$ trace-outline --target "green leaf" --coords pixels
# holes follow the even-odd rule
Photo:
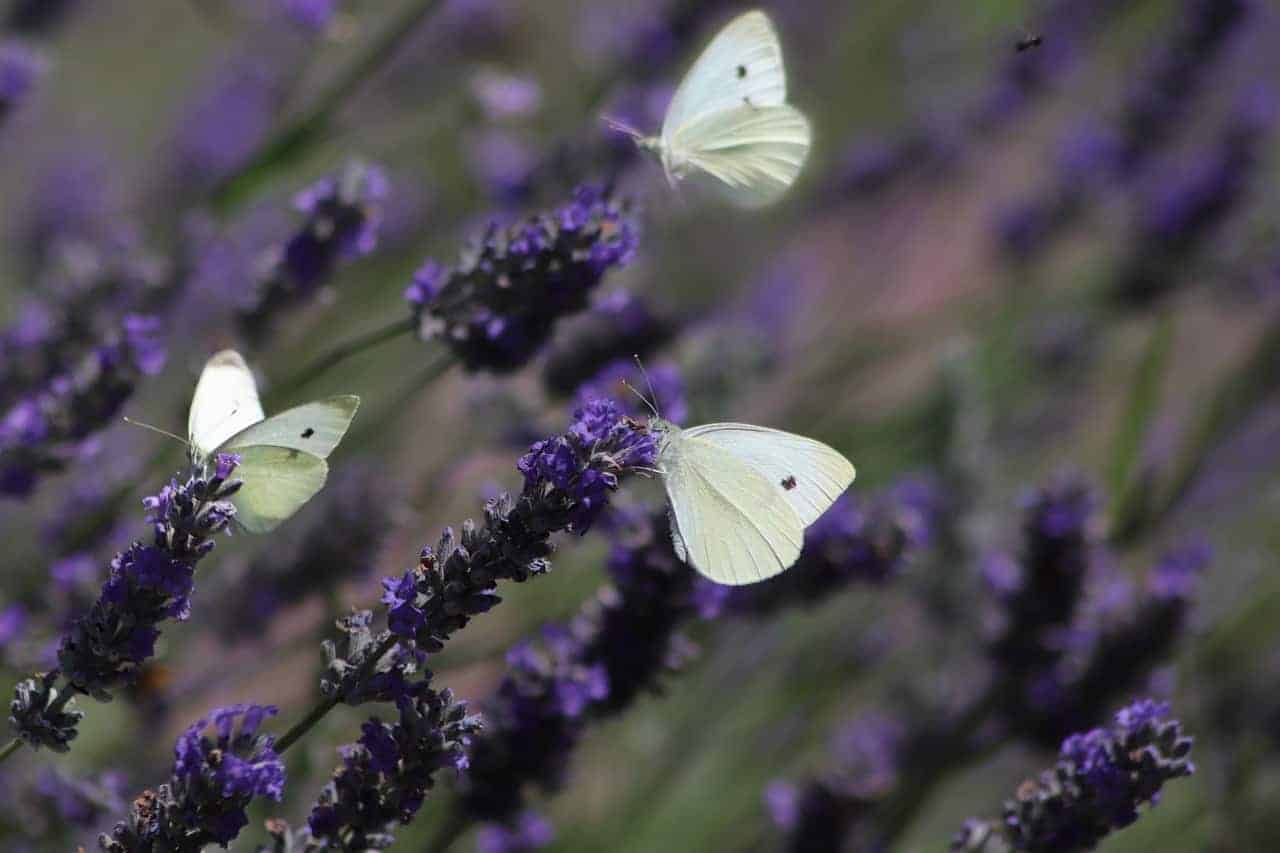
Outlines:
[[[1160,318],[1148,341],[1134,376],[1127,402],[1116,431],[1106,477],[1108,492],[1113,501],[1112,538],[1121,538],[1136,525],[1140,525],[1144,512],[1143,501],[1148,492],[1138,467],[1147,434],[1159,409],[1174,333],[1174,325],[1171,312]]]

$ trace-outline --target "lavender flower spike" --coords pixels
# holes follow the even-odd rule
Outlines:
[[[245,810],[253,799],[263,797],[278,801],[284,796],[285,768],[274,748],[274,738],[257,733],[262,722],[278,712],[273,706],[237,705],[215,710],[189,727],[175,743],[175,763],[170,781],[136,798],[127,818],[116,825],[112,833],[99,836],[100,848],[107,853],[196,853],[212,843],[227,845],[249,821]]]
[[[65,707],[77,692],[105,701],[111,701],[113,689],[131,682],[139,666],[153,654],[161,622],[167,619],[183,620],[189,615],[195,564],[213,549],[212,536],[230,526],[236,509],[229,499],[238,489],[241,481],[229,479],[239,459],[231,455],[218,455],[211,475],[199,472],[180,485],[175,481],[144,501],[153,533],[150,545],[137,541],[114,558],[97,602],[64,633],[57,653],[60,669],[18,683],[9,721],[17,736],[30,745],[65,751],[83,714]],[[55,688],[60,676],[64,686]]]
[[[420,269],[405,293],[422,339],[440,338],[470,370],[511,371],[523,365],[547,342],[558,319],[587,308],[589,297],[610,269],[626,265],[635,253],[638,237],[625,205],[615,202],[601,189],[589,186],[577,189],[571,202],[552,213],[533,217],[504,230],[492,223],[478,246],[456,268],[448,269],[431,260]]]
[[[35,50],[17,41],[0,42],[0,122],[29,95],[37,80],[45,72],[47,65],[46,60]]]
[[[1006,802],[1002,820],[969,820],[950,846],[957,853],[995,853],[1014,850],[1035,853],[1069,853],[1091,850],[1106,836],[1137,821],[1142,804],[1156,805],[1164,782],[1193,774],[1195,768],[1188,758],[1193,739],[1183,735],[1179,721],[1167,719],[1168,705],[1150,700],[1138,700],[1117,713],[1112,726],[1070,736],[1063,742],[1056,766],[1020,786],[1015,798]]]

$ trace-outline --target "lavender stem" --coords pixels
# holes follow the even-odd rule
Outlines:
[[[19,738],[14,738],[0,750],[0,763],[5,761],[23,745],[23,741]]]
[[[295,391],[305,386],[338,364],[353,356],[412,331],[415,327],[414,319],[410,317],[400,319],[350,339],[333,348],[312,361],[278,385],[291,392]]]

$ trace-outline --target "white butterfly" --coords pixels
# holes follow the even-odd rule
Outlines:
[[[254,377],[241,355],[231,349],[215,353],[206,364],[196,387],[189,414],[188,440],[192,462],[201,466],[218,453],[234,453],[241,458],[233,476],[244,483],[232,499],[237,509],[236,522],[252,533],[268,532],[293,515],[324,486],[328,471],[327,457],[343,438],[359,406],[358,396],[344,395],[304,404],[265,420]]]
[[[712,183],[738,205],[749,208],[761,207],[777,200],[793,184],[807,158],[811,140],[810,124],[804,115],[786,103],[786,79],[779,40],[770,19],[758,9],[742,15],[725,26],[702,53],[680,84],[667,110],[660,137],[648,137],[620,123],[606,119],[611,126],[632,136],[642,148],[656,153],[672,186],[692,173],[702,173],[717,179]]]
[[[843,455],[821,442],[786,432],[746,424],[716,423],[683,430],[666,421],[654,420],[654,427],[661,432],[658,461],[671,509],[673,542],[677,557],[717,583],[739,585],[763,580],[791,568],[801,553],[806,528],[821,516],[855,479],[855,468]]]

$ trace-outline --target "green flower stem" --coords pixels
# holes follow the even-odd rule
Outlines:
[[[412,317],[406,317],[357,336],[338,345],[305,365],[291,376],[279,383],[278,387],[283,391],[292,393],[300,389],[347,359],[389,341],[412,332],[415,324]]]
[[[441,0],[410,0],[395,17],[326,88],[311,107],[281,127],[261,145],[247,163],[217,185],[208,202],[215,212],[225,215],[239,207],[272,173],[296,161],[324,136],[338,110],[364,82],[388,62],[419,25],[444,4]]]
[[[340,703],[338,699],[326,698],[318,703],[300,720],[295,724],[276,742],[275,749],[278,754],[282,754],[301,738]],[[361,676],[362,680],[371,675],[374,667],[398,642],[398,637],[391,635],[371,654],[362,670]]]
[[[23,746],[23,741],[19,738],[14,738],[0,750],[0,764],[6,760]]]

